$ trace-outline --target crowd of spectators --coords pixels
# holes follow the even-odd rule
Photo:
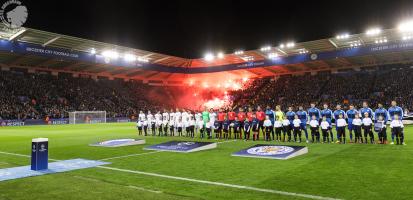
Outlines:
[[[159,108],[159,104],[155,100],[148,101],[148,91],[152,91],[152,87],[137,81],[130,81],[126,82],[122,80],[93,79],[86,77],[80,77],[76,78],[69,74],[60,73],[58,77],[47,73],[30,73],[15,71],[0,71],[0,119],[44,119],[45,117],[56,118],[63,118],[68,117],[68,112],[73,111],[107,111],[107,117],[125,117],[136,116],[140,109],[146,110]],[[164,94],[159,91],[158,95]]]
[[[324,103],[332,105],[340,104],[346,107],[350,104],[360,107],[363,101],[369,101],[372,107],[376,107],[378,103],[382,103],[386,106],[390,106],[390,102],[394,99],[404,108],[409,110],[413,110],[413,67],[407,66],[394,66],[383,66],[371,68],[367,68],[356,71],[352,70],[333,72],[320,72],[316,74],[286,75],[275,78],[274,77],[268,78],[264,81],[260,79],[256,84],[261,86],[252,90],[248,89],[234,92],[234,95],[239,96],[244,99],[238,100],[237,106],[254,105],[281,105],[284,109],[288,106],[296,107],[300,105],[309,106],[310,102],[314,102],[320,106]],[[248,93],[248,97],[244,98],[238,93]]]
[[[110,80],[104,78],[94,79],[87,77],[75,77],[71,74],[60,73],[56,76],[46,72],[30,73],[13,70],[9,71],[0,71],[0,119],[26,119],[63,118],[68,117],[68,111],[107,111],[107,117],[127,117],[136,116],[140,110],[156,110],[175,108],[179,103],[181,95],[185,91],[185,87],[180,89],[169,87],[150,86],[138,81],[125,81],[120,79]],[[413,110],[413,66],[383,66],[371,68],[365,68],[357,71],[351,70],[335,72],[320,72],[316,74],[286,75],[278,77],[256,79],[249,83],[247,88],[229,93],[235,106],[260,105],[264,106],[269,105],[281,105],[284,109],[288,106],[309,106],[310,102],[314,102],[320,106],[324,103],[334,105],[341,104],[345,107],[352,103],[359,108],[363,101],[368,101],[374,107],[381,103],[388,107],[392,99],[396,100],[404,109]],[[184,100],[193,102],[196,97],[192,95],[188,98],[184,98]]]

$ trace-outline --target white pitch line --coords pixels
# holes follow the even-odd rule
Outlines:
[[[225,143],[234,142],[238,140],[229,140],[227,141],[217,142],[218,144]]]
[[[136,154],[131,154],[122,156],[112,157],[108,158],[100,159],[100,161],[112,160],[113,159],[124,158],[128,157],[139,156],[144,155],[158,153],[163,151],[153,151],[151,152],[142,153]]]
[[[23,157],[31,157],[31,155],[20,154],[7,152],[0,151],[0,154],[11,155]],[[60,160],[48,158],[48,160],[55,161],[60,161]]]
[[[281,191],[277,190],[266,189],[247,186],[237,185],[217,182],[201,180],[181,177],[172,176],[153,173],[138,171],[124,169],[109,167],[101,166],[97,166],[97,168],[107,169],[115,171],[126,172],[128,173],[139,174],[164,178],[179,180],[192,182],[201,183],[212,185],[216,185],[221,186],[235,188],[248,190],[262,192],[277,194],[289,196],[303,197],[304,198],[322,200],[340,200],[342,199],[312,195]],[[0,151],[1,154],[11,155],[25,157],[30,157],[32,156],[22,154],[12,153]],[[154,152],[147,152],[149,153],[162,152],[160,151],[156,151]],[[48,160],[58,161],[60,160],[52,159]]]
[[[0,151],[0,154],[11,155],[23,157],[30,157],[32,156],[22,154],[12,153]]]
[[[163,192],[162,191],[152,190],[141,187],[139,187],[130,185],[126,187],[138,190],[150,192],[159,194]]]
[[[152,176],[170,179],[186,181],[200,183],[212,185],[216,185],[221,186],[248,190],[262,192],[277,194],[289,196],[301,197],[310,199],[325,200],[341,200],[341,199],[326,197],[313,195],[288,192],[276,190],[259,188],[247,186],[238,185],[223,183],[196,179],[188,178],[173,176],[159,174],[146,172],[130,170],[117,168],[102,166],[97,166],[97,168],[107,169],[110,170],[123,172],[143,175]]]

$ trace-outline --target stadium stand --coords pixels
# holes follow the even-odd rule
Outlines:
[[[125,117],[136,116],[139,110],[156,110],[177,107],[174,103],[178,101],[185,88],[181,87],[166,87],[150,86],[138,81],[124,81],[120,79],[110,80],[103,78],[96,80],[86,77],[74,77],[70,74],[60,73],[57,77],[47,72],[28,73],[17,69],[9,71],[0,71],[0,84],[2,89],[0,93],[0,119],[41,119],[46,117],[59,118],[67,117],[67,112],[77,110],[106,110],[111,117]],[[316,74],[286,75],[275,78],[264,78],[255,80],[243,90],[233,91],[234,105],[242,106],[247,105],[274,105],[279,104],[285,107],[302,105],[306,107],[310,102],[335,104],[342,104],[346,107],[351,103],[359,107],[364,100],[368,100],[374,109],[379,101],[388,107],[391,100],[395,99],[404,109],[413,110],[413,68],[408,65],[387,65],[375,67],[364,68],[359,71],[350,70],[333,73],[329,72],[320,72]]]
[[[150,97],[148,91],[154,90],[151,86],[135,81],[112,80],[102,79],[95,80],[83,77],[75,78],[70,74],[59,73],[59,76],[54,76],[46,72],[42,73],[28,73],[17,70],[13,71],[0,71],[0,84],[2,89],[0,92],[0,119],[41,119],[47,116],[54,118],[62,118],[67,117],[69,111],[82,110],[106,110],[111,117],[126,117],[137,114],[138,109],[153,109],[157,108],[156,100],[147,101]],[[164,92],[156,92],[158,96]],[[157,91],[163,88],[157,87]]]
[[[413,68],[408,65],[387,65],[374,67],[364,68],[359,71],[349,70],[335,73],[327,72],[321,72],[315,75],[308,74],[298,75],[287,75],[276,78],[268,78],[255,80],[252,87],[239,91],[235,91],[233,95],[241,97],[237,104],[238,106],[247,105],[272,105],[279,104],[285,108],[288,106],[309,106],[310,102],[315,102],[318,104],[326,103],[334,105],[341,104],[347,106],[354,103],[359,108],[364,100],[369,101],[372,107],[376,107],[378,102],[382,102],[385,106],[389,106],[391,100],[395,99],[404,109],[413,110]]]

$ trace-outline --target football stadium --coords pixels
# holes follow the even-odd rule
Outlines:
[[[308,35],[315,31],[327,36],[332,31],[337,35],[301,40],[276,38],[276,42],[260,45],[261,38],[248,36],[251,30],[245,32],[246,43],[256,43],[257,48],[237,48],[231,41],[245,36],[226,35],[228,48],[207,48],[202,55],[192,52],[188,54],[170,50],[166,45],[177,46],[181,42],[167,36],[159,43],[172,42],[146,50],[120,42],[106,42],[86,34],[94,31],[93,26],[80,28],[59,12],[66,12],[50,5],[58,19],[40,17],[33,2],[12,0],[0,2],[0,116],[0,200],[53,199],[192,199],[308,199],[327,200],[372,199],[413,199],[413,193],[413,92],[413,7],[399,6],[411,12],[395,23],[383,25],[366,20],[365,30],[349,27],[348,31],[318,29],[316,24],[308,25],[311,31],[299,34]],[[187,1],[172,1],[166,4],[183,6],[178,10],[165,6],[161,12],[184,14],[190,8],[182,4],[199,4]],[[236,1],[222,3],[229,15],[216,13],[216,17],[229,16],[244,9]],[[230,19],[235,21],[245,14],[256,23],[269,23],[262,17],[243,13]],[[95,6],[83,19],[95,22],[92,16],[108,6]],[[115,14],[133,19],[144,15],[119,11]],[[170,16],[171,24],[187,23],[186,18]],[[293,18],[273,19],[285,25],[297,23]],[[195,32],[186,39],[198,38],[196,27],[189,26],[184,28]],[[206,18],[210,17],[202,8],[191,10]],[[108,27],[106,35],[116,34],[116,27]],[[348,12],[347,21],[361,20]],[[126,4],[139,7],[143,1]],[[324,8],[319,7],[315,10],[323,14]],[[384,7],[399,3],[389,1]],[[199,46],[208,44],[200,38]],[[332,19],[339,16],[326,12]],[[148,17],[147,21],[154,22],[158,19]],[[62,2],[72,12],[71,7]]]

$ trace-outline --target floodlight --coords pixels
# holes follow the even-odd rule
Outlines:
[[[219,52],[217,55],[217,58],[221,59],[224,58],[224,53],[223,52]]]
[[[204,57],[205,60],[207,61],[211,61],[215,59],[215,56],[211,53],[206,53]]]
[[[233,53],[236,55],[240,55],[244,54],[244,51],[240,50],[238,50]]]
[[[103,56],[107,58],[116,59],[120,56],[119,55],[118,52],[110,50],[107,50],[103,52],[102,55]]]
[[[261,51],[265,52],[266,51],[270,51],[271,50],[271,46],[265,46],[261,48]]]
[[[276,53],[269,53],[268,55],[269,56],[267,57],[271,59],[278,58],[279,55]]]
[[[413,32],[413,20],[409,20],[411,21],[407,21],[400,23],[398,27],[399,31],[404,32]]]
[[[129,54],[125,54],[124,56],[124,60],[130,62],[136,61],[137,59],[135,55],[131,54],[127,53]]]
[[[286,44],[287,48],[291,48],[295,46],[295,43],[293,42],[289,42]]]
[[[366,33],[368,36],[374,36],[380,34],[382,30],[379,28],[374,28],[367,30]]]
[[[348,33],[344,33],[344,34],[337,35],[336,38],[337,39],[345,39],[349,38],[350,35]]]

